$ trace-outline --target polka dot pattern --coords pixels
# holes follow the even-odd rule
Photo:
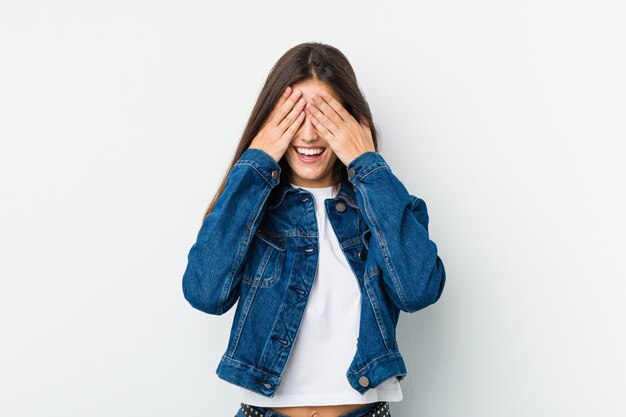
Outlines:
[[[389,407],[389,403],[385,401],[378,401],[375,406],[371,408],[364,405],[362,411],[360,408],[340,415],[339,417],[391,417]],[[239,409],[234,417],[289,417],[270,408],[261,407],[257,407],[243,403],[241,403]]]

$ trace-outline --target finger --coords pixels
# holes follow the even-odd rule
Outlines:
[[[294,106],[300,98],[302,93],[299,89],[294,89],[284,102],[279,106],[276,114],[273,120],[273,125],[276,126],[280,125],[285,117],[291,112]]]
[[[288,128],[283,135],[288,138],[291,143],[291,140],[300,126],[304,120],[305,115],[304,111],[301,110],[300,112],[294,121]]]
[[[334,129],[334,127],[325,122],[327,120],[331,122],[338,127],[345,124],[343,120],[336,112],[323,98],[318,95],[313,95],[312,101],[322,114],[317,115],[318,119],[323,123],[330,129]]]
[[[338,100],[325,90],[321,90],[320,95],[322,99],[319,103],[324,103],[334,110],[334,111],[339,117],[343,122],[353,122],[355,121],[353,117]],[[335,123],[339,125],[339,119]],[[321,109],[324,111],[324,108]]]
[[[281,95],[278,100],[268,117],[268,120],[270,120],[274,117],[277,112],[277,111],[282,105],[292,92],[292,87],[288,85]]]
[[[278,127],[281,132],[286,131],[292,124],[296,119],[303,109],[306,102],[304,98],[300,98],[295,105],[283,120],[279,123]]]
[[[335,139],[335,137],[332,131],[325,127],[314,115],[310,115],[311,119],[311,121],[322,137],[328,142],[329,142]]]
[[[329,130],[335,132],[339,129],[337,125],[334,121],[330,119],[328,115],[320,110],[315,103],[310,103],[307,107],[311,115],[315,116],[315,118]],[[326,105],[327,112],[330,113],[330,112],[335,113],[328,105]],[[343,124],[340,118],[339,124]]]

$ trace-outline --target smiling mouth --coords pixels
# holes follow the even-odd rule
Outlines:
[[[299,155],[315,157],[321,155],[325,152],[326,148],[327,147],[306,147],[292,146],[295,152],[299,154]]]

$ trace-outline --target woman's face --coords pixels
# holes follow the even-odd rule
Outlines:
[[[309,114],[305,110],[305,118],[293,138],[284,156],[291,169],[292,175],[290,182],[298,186],[315,188],[332,186],[332,168],[337,158],[329,145],[319,134],[312,122]],[[329,85],[314,79],[308,79],[292,85],[293,90],[298,89],[302,91],[302,97],[309,103],[313,103],[311,97],[315,94],[319,95],[321,89],[325,89],[338,101],[343,102],[336,93]],[[303,148],[315,149],[320,148],[324,151],[318,156],[311,156],[301,155],[297,150]]]

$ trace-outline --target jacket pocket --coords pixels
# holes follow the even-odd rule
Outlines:
[[[242,283],[255,286],[269,286],[274,284],[282,272],[286,254],[286,238],[272,235],[258,229],[255,233],[243,268],[242,277]]]

